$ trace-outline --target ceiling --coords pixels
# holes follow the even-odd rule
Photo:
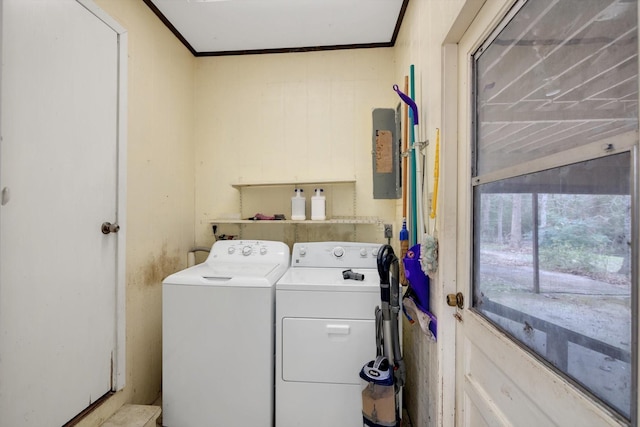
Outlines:
[[[370,47],[388,47],[394,44],[409,0],[143,0],[195,56],[210,56],[301,51],[328,50]]]

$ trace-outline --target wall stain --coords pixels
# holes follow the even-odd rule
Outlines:
[[[167,245],[165,242],[159,255],[152,255],[147,264],[142,267],[142,272],[143,284],[147,286],[154,286],[161,283],[167,276],[184,268],[184,266],[181,257],[176,255],[172,256],[168,255],[167,250]]]

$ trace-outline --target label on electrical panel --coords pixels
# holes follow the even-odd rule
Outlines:
[[[388,130],[376,130],[375,160],[376,168],[375,173],[393,173],[393,157],[392,132]]]

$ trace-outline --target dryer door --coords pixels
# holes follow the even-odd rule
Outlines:
[[[363,365],[375,358],[376,351],[375,338],[375,320],[337,319],[296,318],[282,318],[282,375],[284,381],[342,384],[360,384],[359,373]]]

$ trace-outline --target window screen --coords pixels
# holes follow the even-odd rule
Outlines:
[[[637,130],[637,17],[635,1],[588,0],[537,0],[527,2],[508,24],[476,57],[475,91],[476,95],[476,128],[477,140],[476,173],[482,175],[508,166],[533,160]]]

